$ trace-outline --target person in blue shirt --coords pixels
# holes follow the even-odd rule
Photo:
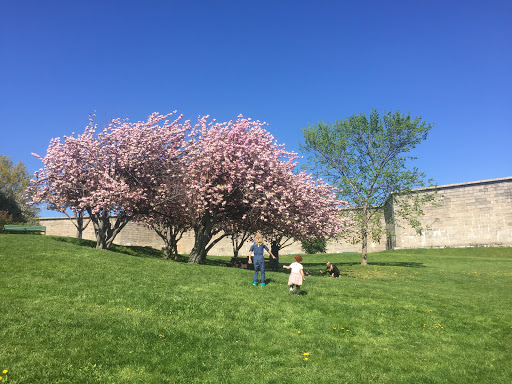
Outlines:
[[[255,236],[254,242],[249,251],[249,256],[248,261],[250,265],[252,263],[251,254],[253,254],[254,260],[254,269],[255,271],[253,279],[253,285],[257,285],[258,274],[261,270],[261,286],[265,286],[265,268],[264,251],[266,250],[274,260],[275,258],[269,249],[263,242],[263,238],[260,232],[257,232]]]

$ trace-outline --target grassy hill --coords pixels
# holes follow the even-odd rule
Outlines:
[[[225,267],[226,258],[208,257],[209,265],[192,265],[160,259],[157,251],[144,248],[117,247],[112,251],[95,250],[90,242],[49,236],[0,235],[0,383],[370,383],[512,383],[512,248],[482,248],[394,251],[369,254],[369,266],[361,266],[359,254],[305,255],[303,265],[314,274],[304,282],[301,296],[288,294],[286,269],[278,273],[267,272],[267,287],[251,286],[253,272]],[[319,274],[326,261],[334,262],[342,272],[341,279],[330,279]],[[289,264],[293,258],[284,256],[280,261]]]

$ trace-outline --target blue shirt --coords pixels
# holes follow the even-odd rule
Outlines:
[[[264,244],[258,245],[255,243],[254,242],[252,246],[251,246],[249,251],[252,251],[254,254],[254,258],[263,259],[264,257],[264,250],[269,251],[268,247],[265,245]]]

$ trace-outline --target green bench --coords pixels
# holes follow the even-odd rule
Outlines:
[[[46,227],[44,226],[21,225],[20,225],[4,225],[4,232],[25,233],[39,233],[43,232],[46,233]]]

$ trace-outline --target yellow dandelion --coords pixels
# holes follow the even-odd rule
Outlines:
[[[352,346],[355,348],[357,348],[357,346],[355,345]]]
[[[3,374],[7,374],[8,372],[8,370],[6,369],[2,371]]]
[[[130,308],[126,308],[127,311],[130,311]]]
[[[306,357],[303,359],[306,361],[309,359]]]
[[[1,375],[0,377],[0,381],[3,379]]]
[[[304,355],[302,356],[308,356],[311,354],[307,352],[302,354]]]
[[[301,334],[301,331],[298,331],[298,334]]]

